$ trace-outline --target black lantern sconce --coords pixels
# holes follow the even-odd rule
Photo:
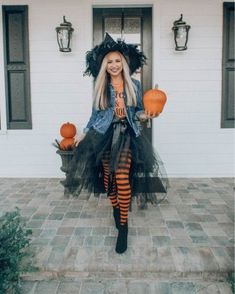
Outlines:
[[[187,23],[182,20],[183,18],[183,14],[181,14],[181,18],[175,21],[174,21],[172,29],[174,32],[175,48],[176,51],[180,51],[187,50],[188,34],[190,27],[190,26],[186,24]]]
[[[63,23],[61,23],[59,27],[56,27],[57,37],[57,41],[59,46],[59,50],[62,52],[71,52],[70,43],[71,43],[72,33],[74,30],[71,23],[66,21],[65,16],[63,16]]]

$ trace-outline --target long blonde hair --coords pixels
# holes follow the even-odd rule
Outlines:
[[[104,58],[102,62],[100,70],[95,83],[94,92],[94,96],[93,104],[96,109],[100,109],[102,110],[106,109],[109,105],[108,96],[108,91],[109,75],[106,70],[108,61],[108,58],[109,52]],[[123,68],[122,73],[124,84],[124,88],[127,98],[127,105],[130,106],[136,106],[137,104],[137,100],[135,91],[136,87],[133,83],[131,79],[129,67],[125,58],[118,50],[117,52],[120,56],[122,62],[122,66]]]

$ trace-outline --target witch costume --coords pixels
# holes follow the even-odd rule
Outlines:
[[[116,90],[109,79],[107,85],[107,94],[109,105],[105,110],[93,108],[91,116],[84,130],[85,136],[83,140],[79,142],[74,151],[74,155],[69,167],[69,172],[64,184],[70,191],[74,195],[79,195],[83,189],[97,196],[101,193],[106,192],[108,197],[115,194],[119,194],[119,190],[117,190],[117,185],[124,187],[120,190],[120,195],[125,195],[124,191],[125,185],[124,178],[118,175],[117,170],[121,166],[122,171],[129,179],[131,194],[131,198],[137,197],[140,209],[146,207],[148,202],[155,204],[159,203],[156,192],[163,192],[165,196],[169,185],[163,163],[151,144],[141,131],[142,127],[139,119],[139,115],[144,112],[142,101],[142,92],[140,82],[131,78],[137,101],[136,106],[128,106],[126,94],[124,89],[123,95],[125,106],[125,116],[120,118],[115,114]],[[98,75],[104,56],[110,52],[120,52],[125,58],[129,66],[131,76],[138,69],[144,65],[146,58],[144,54],[137,49],[137,46],[126,43],[122,40],[115,41],[106,33],[104,41],[87,52],[86,59],[87,68],[84,75],[91,75],[96,79]],[[114,209],[113,213],[120,237],[117,241],[116,250],[118,253],[122,253],[126,250],[127,244],[121,244],[123,238],[127,238],[127,228],[123,234],[123,226],[120,226],[120,213],[113,205]]]

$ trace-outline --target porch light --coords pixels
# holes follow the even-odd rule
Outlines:
[[[63,16],[63,23],[61,23],[59,27],[56,27],[57,37],[57,41],[59,46],[59,50],[62,52],[71,52],[70,44],[72,36],[72,33],[74,30],[71,23],[66,21],[65,16]]]
[[[174,32],[175,49],[176,51],[180,51],[187,50],[188,34],[190,27],[190,26],[186,24],[187,23],[182,20],[183,18],[183,14],[181,14],[181,18],[175,21],[174,21],[172,29]]]

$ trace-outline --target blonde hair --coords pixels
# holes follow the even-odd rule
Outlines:
[[[109,52],[104,58],[101,65],[100,70],[95,83],[94,92],[94,99],[93,104],[96,109],[100,109],[102,110],[106,109],[109,105],[107,89],[108,84],[109,80],[109,75],[106,70],[108,61],[108,58]],[[127,105],[130,106],[136,106],[137,104],[137,100],[135,91],[137,87],[133,83],[130,75],[130,71],[129,67],[125,58],[119,51],[114,51],[119,54],[122,62],[122,66],[123,68],[122,73],[124,84],[124,88],[127,98]]]

